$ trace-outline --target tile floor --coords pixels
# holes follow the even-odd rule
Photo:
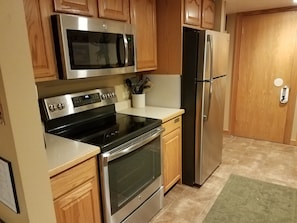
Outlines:
[[[150,223],[201,223],[217,197],[231,173],[240,175],[265,181],[297,188],[297,147],[275,143],[231,136],[224,136],[223,158],[222,163],[218,168],[202,187],[190,187],[185,185],[177,184],[165,195],[164,208],[152,219]]]

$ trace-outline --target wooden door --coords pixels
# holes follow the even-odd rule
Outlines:
[[[130,16],[129,11],[129,0],[98,0],[99,16],[100,17],[104,18],[117,20],[124,21],[129,21]]]
[[[201,12],[202,8],[201,0],[184,0],[184,23],[190,25],[192,25],[200,27],[201,25]]]
[[[156,0],[130,0],[130,7],[131,23],[135,25],[136,33],[136,41],[137,49],[136,47],[137,65],[137,71],[141,71],[154,70],[157,68],[157,36],[156,32],[157,28],[156,23]]]
[[[98,179],[92,179],[81,185],[80,185],[71,191],[55,200],[54,203],[57,223],[101,223],[100,210],[99,211],[98,198],[95,196],[98,196],[98,193],[95,180]]]
[[[233,62],[238,64],[238,74],[235,70],[234,82],[236,87],[233,95],[235,95],[235,104],[232,116],[233,134],[240,136],[271,141],[289,143],[291,135],[296,95],[296,79],[293,75],[296,71],[296,63],[294,59],[297,55],[296,51],[297,29],[296,23],[297,19],[297,12],[282,12],[254,15],[246,15],[242,17],[241,22],[239,52],[237,58],[240,60]],[[290,97],[288,104],[281,104],[279,99],[281,87],[287,85],[290,87]],[[275,78],[282,78],[284,82],[282,86],[278,87],[274,85]]]

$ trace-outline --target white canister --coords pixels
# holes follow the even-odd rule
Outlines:
[[[135,108],[141,108],[145,107],[145,94],[132,94],[132,106]]]

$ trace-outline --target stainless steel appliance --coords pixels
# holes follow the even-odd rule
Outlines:
[[[160,135],[163,130],[161,126],[161,120],[115,113],[116,94],[113,88],[105,88],[47,98],[40,100],[40,106],[46,132],[101,147],[101,153],[98,157],[99,161],[99,170],[104,217],[104,222],[108,223],[131,222],[148,222],[163,206],[163,191],[161,169],[161,139]]]
[[[229,41],[229,34],[206,30],[196,30],[184,27],[183,30],[183,49],[182,94],[182,106],[186,111],[183,117],[182,133],[183,137],[182,167],[183,173],[183,183],[190,185],[202,185],[205,181],[219,165],[221,163],[222,155],[223,125],[225,96],[225,81],[228,67]]]
[[[64,79],[69,79],[82,78],[106,75],[128,73],[135,72],[135,38],[133,25],[123,22],[94,18],[62,14],[52,15],[52,24],[57,57],[57,61],[59,72]]]

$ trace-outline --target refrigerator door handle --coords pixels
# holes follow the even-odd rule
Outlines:
[[[213,44],[212,37],[211,35],[207,35],[207,37],[208,51],[210,62],[210,69],[209,67],[210,73],[210,79],[212,82],[213,76]]]
[[[209,64],[210,80],[206,82],[209,82],[208,97],[207,96],[205,97],[206,101],[204,103],[204,109],[203,120],[205,121],[209,120],[208,119],[210,108],[212,95],[212,91],[213,73],[213,50],[212,37],[211,35],[207,35],[207,57],[205,57],[210,59]]]
[[[212,96],[212,84],[213,80],[209,81],[209,88],[207,94],[208,92],[208,96],[205,96],[204,107],[203,120],[206,121],[208,120],[210,109],[211,102]]]

